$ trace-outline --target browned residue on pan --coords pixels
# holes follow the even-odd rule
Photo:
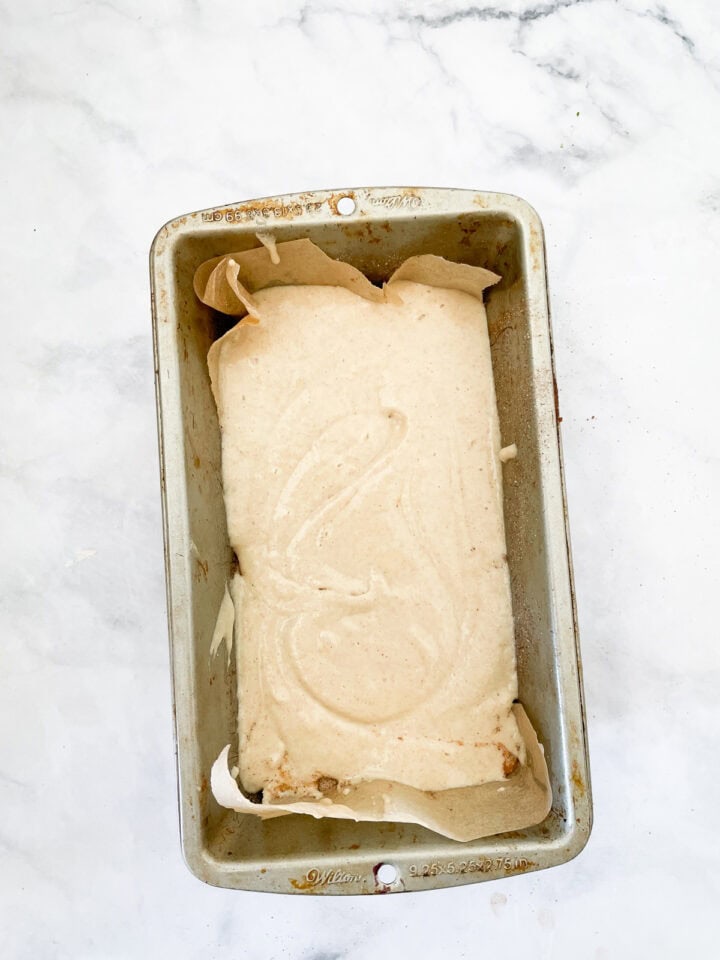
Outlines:
[[[542,270],[542,261],[541,254],[542,242],[540,234],[535,226],[530,226],[530,233],[529,248],[532,262],[531,269],[537,272]]]
[[[555,414],[557,422],[562,422],[562,417],[560,416],[559,397],[557,382],[555,375],[553,370],[552,380]]]
[[[298,880],[290,877],[289,881],[292,886],[297,890],[301,891],[305,891],[312,888],[317,885],[305,878]]]
[[[294,199],[271,198],[260,201],[249,201],[232,206],[214,209],[208,212],[209,218],[215,221],[240,222],[251,222],[256,218],[260,218],[290,221],[302,215],[306,212],[305,204]]]
[[[340,200],[347,197],[355,201],[355,192],[351,190],[346,191],[341,191],[336,193],[332,193],[327,199],[328,206],[335,215],[339,215],[339,213],[337,205]]]
[[[458,221],[458,226],[462,234],[463,234],[460,240],[460,246],[470,247],[472,243],[472,239],[477,229],[477,223],[473,221],[469,223],[465,223],[462,219]]]
[[[574,760],[572,765],[570,778],[575,791],[579,797],[585,797],[586,789],[585,783],[581,774],[577,760]]]

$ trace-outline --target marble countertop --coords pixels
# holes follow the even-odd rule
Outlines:
[[[2,6],[2,295],[4,348],[0,352],[0,495],[2,504],[0,726],[0,923],[4,957],[21,960],[152,957],[323,960],[387,957],[623,958],[697,956],[718,937],[720,776],[712,759],[718,728],[717,538],[720,534],[716,295],[720,228],[720,8],[710,1],[501,0],[486,6],[394,0],[240,3],[188,0],[32,0]],[[585,675],[595,807],[595,828],[587,849],[569,865],[513,879],[424,894],[371,898],[316,898],[239,893],[205,887],[184,867],[178,841],[147,268],[149,242],[162,222],[193,209],[296,190],[371,184],[458,186],[519,194],[536,206],[546,227],[557,368]]]

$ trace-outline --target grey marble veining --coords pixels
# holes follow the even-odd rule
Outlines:
[[[615,959],[695,955],[716,942],[720,849],[715,833],[720,781],[713,759],[719,723],[717,619],[719,506],[717,263],[720,234],[720,9],[710,1],[574,0],[464,4],[392,0],[266,3],[8,0],[0,6],[3,57],[0,72],[3,348],[0,352],[0,502],[3,508],[0,607],[0,929],[7,958],[225,957],[359,960],[394,955]],[[147,247],[160,224],[187,210],[294,190],[388,183],[468,187],[518,193],[537,207],[545,225],[590,735],[596,824],[588,847],[575,862],[554,870],[496,883],[419,895],[355,900],[239,894],[201,886],[181,863],[177,830],[147,272]]]

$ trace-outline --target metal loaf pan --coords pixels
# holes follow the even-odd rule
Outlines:
[[[508,195],[448,189],[370,188],[285,195],[198,212],[174,219],[159,230],[151,250],[153,318],[170,643],[172,661],[182,846],[188,867],[198,878],[221,887],[290,893],[349,894],[423,890],[498,878],[557,865],[574,857],[588,841],[592,814],[583,701],[554,379],[542,224],[526,202]],[[223,657],[208,659],[212,633],[231,563],[221,486],[219,430],[205,361],[209,346],[233,323],[198,302],[191,287],[194,270],[206,258],[257,246],[256,231],[271,229],[278,242],[307,236],[330,255],[353,264],[378,283],[407,257],[425,252],[489,268],[503,277],[487,294],[487,312],[503,442],[517,442],[520,456],[505,467],[505,512],[515,620],[520,697],[545,747],[553,787],[554,807],[545,822],[532,828],[468,843],[456,843],[418,826],[322,820],[297,815],[264,821],[220,808],[208,790],[209,768],[224,744],[236,742],[236,676]],[[383,883],[379,864],[394,865],[398,879]],[[354,200],[354,212],[344,214],[347,203],[338,203],[344,196]]]

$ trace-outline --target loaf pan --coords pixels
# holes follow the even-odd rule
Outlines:
[[[592,815],[586,731],[558,421],[542,225],[535,211],[523,200],[504,194],[433,188],[364,188],[283,195],[196,212],[169,221],[155,236],[150,255],[153,326],[170,646],[173,682],[180,824],[183,854],[191,871],[202,880],[221,887],[285,893],[359,894],[425,890],[499,878],[554,866],[574,858],[588,840]],[[467,843],[454,842],[416,825],[360,823],[295,815],[265,821],[219,807],[209,790],[209,769],[223,746],[237,741],[237,677],[222,657],[208,657],[213,629],[234,558],[228,542],[221,484],[219,428],[206,365],[208,347],[235,322],[198,302],[192,287],[193,272],[205,259],[258,246],[256,231],[271,231],[278,242],[307,236],[331,256],[349,262],[379,284],[408,256],[429,253],[488,268],[503,278],[487,292],[486,305],[502,437],[516,443],[521,454],[504,469],[504,505],[516,635],[519,695],[545,749],[553,791],[552,813],[538,826]]]

